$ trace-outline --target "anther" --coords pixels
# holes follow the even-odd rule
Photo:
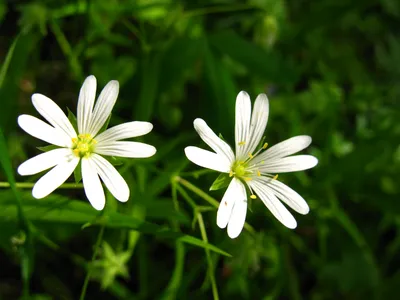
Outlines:
[[[250,177],[245,177],[244,180],[247,181],[251,181],[253,179]]]
[[[234,173],[235,172],[231,171],[230,170],[229,177],[233,177]]]
[[[278,174],[276,174],[273,178],[275,181],[278,177]]]
[[[250,196],[251,199],[256,199],[257,197],[257,196],[253,194],[251,195]]]
[[[245,145],[245,141],[242,141],[237,144],[241,146]]]
[[[261,173],[258,169],[257,172],[257,176],[261,176]]]
[[[265,149],[268,147],[268,143],[265,143],[262,148]]]
[[[251,160],[253,157],[253,156],[250,152],[248,155]]]

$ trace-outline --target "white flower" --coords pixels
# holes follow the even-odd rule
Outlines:
[[[51,125],[35,117],[28,115],[22,115],[18,117],[18,125],[30,135],[49,143],[61,147],[38,155],[21,164],[18,169],[19,175],[31,175],[52,168],[49,172],[40,178],[34,186],[32,192],[33,196],[39,199],[47,196],[67,180],[81,161],[81,170],[85,193],[91,204],[96,210],[102,210],[105,205],[105,195],[101,183],[100,178],[116,199],[122,202],[127,202],[130,193],[128,185],[112,164],[100,155],[135,158],[142,157],[149,157],[155,154],[156,150],[153,146],[142,143],[120,140],[144,135],[150,132],[153,127],[151,123],[138,121],[121,124],[99,133],[109,117],[117,98],[119,90],[118,81],[110,81],[101,92],[95,106],[96,88],[96,80],[95,76],[88,76],[84,82],[79,95],[77,110],[77,133],[65,114],[55,102],[43,95],[37,94],[32,94],[32,103],[36,109]]]
[[[228,144],[214,133],[202,119],[194,120],[194,126],[203,141],[211,147],[215,152],[208,151],[200,148],[191,146],[185,148],[185,153],[189,160],[200,166],[228,174],[232,179],[220,203],[217,215],[217,225],[221,228],[227,227],[227,231],[230,238],[236,238],[242,230],[244,225],[247,211],[247,197],[246,186],[250,192],[250,198],[256,199],[256,194],[276,218],[285,226],[292,229],[297,226],[296,220],[282,203],[282,202],[301,214],[306,214],[310,211],[307,203],[299,194],[284,184],[277,180],[277,173],[293,172],[313,168],[319,162],[314,156],[304,155],[289,156],[311,145],[311,136],[296,136],[275,145],[266,150],[267,144],[262,145],[258,152],[256,149],[260,142],[267,124],[269,112],[269,103],[266,94],[261,94],[256,98],[252,115],[251,110],[251,103],[249,95],[243,91],[238,94],[236,101],[235,141],[236,156]]]

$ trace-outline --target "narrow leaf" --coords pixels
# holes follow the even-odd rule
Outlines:
[[[109,228],[135,230],[142,233],[154,235],[161,238],[170,239],[177,239],[180,241],[213,251],[226,256],[231,256],[228,253],[211,244],[205,242],[197,238],[174,231],[167,227],[161,226],[150,222],[139,220],[133,217],[116,212],[109,212],[108,215],[98,218],[99,212],[95,210],[86,202],[79,201],[53,194],[39,201],[33,198],[31,193],[22,193],[23,213],[29,221],[45,223],[71,224],[80,225],[87,224],[88,220],[91,220],[91,225],[104,225]],[[15,222],[18,217],[18,214],[11,191],[0,191],[0,199],[3,199],[0,203],[0,223],[6,223]]]
[[[213,183],[211,187],[210,186],[210,191],[215,190],[216,190],[227,187],[231,181],[233,179],[228,175],[230,174],[222,173],[216,178],[216,179]]]
[[[35,147],[39,150],[43,152],[47,152],[55,149],[59,149],[61,147],[54,145],[50,145],[46,146],[40,147]]]
[[[77,119],[73,112],[67,107],[68,115],[68,119],[72,125],[75,130],[75,131],[79,133],[77,123]]]

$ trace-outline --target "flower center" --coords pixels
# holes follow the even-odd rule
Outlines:
[[[246,172],[246,166],[244,162],[240,161],[236,161],[233,165],[231,169],[231,171],[230,175],[232,176],[241,177],[245,176]]]
[[[94,140],[90,134],[79,134],[77,138],[73,138],[72,140],[73,144],[72,148],[73,152],[76,156],[81,158],[88,157],[94,152],[95,144],[98,143]]]
[[[264,160],[258,163],[252,164],[252,160],[261,152],[267,148],[268,144],[266,142],[256,153],[252,154],[253,153],[248,153],[248,157],[246,160],[242,161],[235,161],[233,164],[229,175],[230,177],[235,176],[235,177],[246,181],[250,181],[255,176],[261,176],[262,174],[259,169],[260,165],[264,164]],[[244,144],[244,142],[240,142],[239,145]],[[264,174],[267,176],[269,175]]]

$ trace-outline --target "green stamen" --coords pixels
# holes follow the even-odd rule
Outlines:
[[[73,144],[72,148],[73,152],[76,156],[81,158],[88,157],[94,152],[95,144],[97,143],[92,137],[90,134],[80,134],[77,138],[73,138],[72,140]]]

